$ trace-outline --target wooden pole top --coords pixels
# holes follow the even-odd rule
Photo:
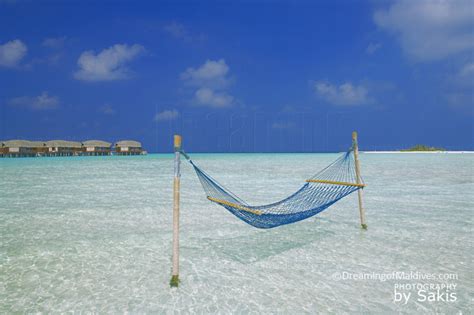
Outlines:
[[[354,131],[352,133],[352,139],[353,141],[357,141],[357,133],[358,132]]]
[[[180,135],[174,135],[174,147],[175,151],[180,151],[181,149],[182,139]]]

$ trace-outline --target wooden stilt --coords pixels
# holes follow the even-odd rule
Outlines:
[[[358,144],[357,133],[355,130],[352,134],[353,150],[355,163],[356,179],[356,183],[358,184],[362,184],[361,178],[360,175],[360,168],[359,157]],[[363,206],[363,190],[359,188],[358,193],[358,200],[360,215],[360,220],[362,229],[367,229],[367,226],[365,218],[365,210]]]
[[[172,272],[172,276],[170,282],[170,287],[178,287],[179,283],[179,215],[180,193],[180,160],[181,142],[182,140],[180,135],[174,135],[174,150],[175,154],[174,163],[174,180],[173,195],[174,199],[173,216],[173,243]]]

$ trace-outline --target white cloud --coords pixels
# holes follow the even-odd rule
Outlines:
[[[389,31],[397,36],[405,53],[414,59],[422,61],[427,61],[441,59],[451,55],[472,50],[474,47],[474,11],[472,1],[468,0],[449,1],[411,0],[398,0],[391,5],[387,10],[379,10],[374,13],[374,22],[382,29]]]
[[[13,98],[8,101],[8,104],[12,106],[25,107],[30,108],[36,110],[47,110],[54,109],[58,108],[59,104],[59,98],[55,96],[51,96],[45,91],[40,94],[40,95],[33,97],[28,96],[24,96]]]
[[[204,64],[197,68],[190,67],[185,71],[180,76],[186,85],[198,88],[194,93],[194,102],[199,105],[217,108],[231,107],[235,99],[227,91],[232,80],[229,76],[229,67],[223,58],[219,60],[207,60]]]
[[[380,49],[382,45],[379,43],[369,43],[369,44],[366,49],[366,53],[371,55],[371,54],[375,53],[378,49]]]
[[[159,122],[160,121],[168,121],[177,119],[179,117],[179,113],[177,110],[173,109],[174,110],[165,110],[155,115],[154,120],[155,121]]]
[[[199,88],[195,93],[195,97],[199,105],[206,105],[212,107],[222,108],[231,106],[234,99],[232,96],[224,92],[216,92],[209,88]]]
[[[42,43],[42,46],[54,49],[59,49],[63,47],[66,40],[66,37],[64,36],[61,37],[49,38],[44,39]]]
[[[223,87],[227,86],[230,82],[230,80],[227,76],[229,72],[229,68],[224,59],[221,59],[216,61],[211,60],[207,60],[204,64],[197,68],[193,68],[191,67],[181,74],[181,79],[185,81],[187,84],[196,86],[217,87]]]
[[[323,81],[319,81],[314,83],[314,88],[317,95],[331,104],[344,106],[369,104],[372,103],[372,99],[368,96],[368,92],[367,88],[361,85],[357,86],[349,82],[344,83],[340,85],[334,85],[328,82]]]
[[[474,62],[470,63],[469,63],[463,66],[464,67],[460,70],[459,75],[462,78],[469,77],[474,75]]]
[[[0,46],[0,66],[10,67],[14,67],[18,65],[22,58],[26,55],[27,51],[27,46],[20,40],[16,39],[8,42]]]
[[[112,115],[116,114],[116,110],[109,104],[102,105],[104,106],[99,107],[99,112],[100,112],[106,115]]]
[[[206,36],[203,34],[191,34],[188,30],[183,24],[174,21],[164,26],[164,31],[165,31],[170,34],[174,37],[181,40],[188,42],[195,41],[202,41],[206,39]]]
[[[90,81],[107,81],[125,79],[130,76],[130,71],[127,69],[126,64],[145,51],[143,46],[136,44],[131,46],[124,44],[117,44],[115,45],[103,50],[97,54],[93,51],[86,51],[82,53],[77,62],[80,69],[74,73],[74,77],[79,80]]]

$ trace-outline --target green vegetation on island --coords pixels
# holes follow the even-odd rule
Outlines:
[[[443,148],[431,147],[430,146],[422,145],[418,144],[420,145],[416,145],[407,149],[403,149],[400,151],[404,152],[408,152],[425,151],[447,151]]]

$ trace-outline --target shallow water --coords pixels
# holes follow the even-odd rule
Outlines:
[[[181,284],[179,289],[170,289],[173,161],[171,155],[154,155],[131,157],[101,157],[0,159],[0,313],[25,312],[47,312],[218,313],[374,313],[436,312],[441,313],[472,312],[473,277],[472,222],[474,203],[474,154],[361,154],[362,174],[368,187],[364,190],[369,231],[362,231],[358,225],[357,195],[352,194],[317,216],[301,222],[269,230],[258,230],[237,219],[224,209],[208,202],[190,166],[183,162],[181,226]],[[305,180],[337,157],[333,154],[195,154],[194,160],[223,184],[252,205],[266,203],[283,198],[296,190]],[[407,303],[394,301],[396,285],[453,283],[456,301],[420,301],[416,290],[405,287],[403,293],[412,293]],[[338,279],[339,275],[366,273],[388,274],[398,272],[426,274],[455,274],[457,280],[362,280]]]

